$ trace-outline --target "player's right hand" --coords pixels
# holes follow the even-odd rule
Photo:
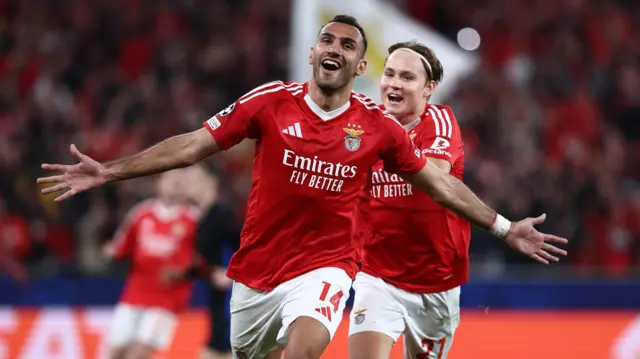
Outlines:
[[[210,278],[212,285],[220,290],[225,291],[229,289],[232,285],[233,281],[226,275],[226,268],[216,267],[212,270]]]
[[[64,193],[54,199],[57,203],[79,193],[95,187],[101,186],[107,182],[105,167],[101,164],[90,157],[82,153],[73,144],[69,147],[71,152],[80,162],[74,165],[50,164],[42,163],[42,168],[46,170],[59,172],[59,174],[53,176],[37,178],[37,183],[42,184],[53,184],[53,186],[42,189],[42,194],[47,194],[64,191]]]

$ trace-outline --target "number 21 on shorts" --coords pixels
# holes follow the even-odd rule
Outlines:
[[[422,339],[421,345],[422,343],[423,348],[426,348],[426,352],[424,353],[417,354],[416,358],[421,359],[428,359],[431,353],[434,348],[436,342],[432,340],[430,339]],[[446,337],[444,337],[437,342],[439,344],[440,350],[439,348],[439,353],[437,359],[441,359],[443,354],[446,341]]]
[[[330,312],[337,313],[338,309],[339,309],[340,301],[344,294],[341,289],[328,299],[329,305],[320,307],[315,309],[315,311],[321,314],[331,321],[332,319],[332,313]],[[323,285],[322,290],[319,297],[320,301],[327,302],[327,298],[331,289],[331,284],[323,281],[322,283]]]

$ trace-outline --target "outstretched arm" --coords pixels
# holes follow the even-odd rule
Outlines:
[[[416,174],[407,178],[412,184],[428,194],[439,204],[451,210],[472,224],[486,230],[490,230],[497,215],[497,213],[484,204],[466,185],[456,178],[441,169],[433,163],[432,159],[428,159],[426,166]]]
[[[205,128],[188,133],[169,138],[143,151],[131,156],[115,160],[104,164],[104,175],[108,183],[109,182],[147,176],[177,168],[188,167],[213,154],[220,150],[214,139]]]
[[[486,205],[466,186],[459,180],[445,172],[429,160],[424,168],[413,176],[407,176],[407,180],[420,189],[428,194],[439,204],[453,211],[472,224],[489,231],[495,236],[503,240],[515,250],[524,254],[542,263],[547,264],[551,261],[559,261],[558,255],[566,255],[566,251],[556,247],[548,242],[563,244],[567,243],[567,239],[538,232],[533,226],[541,223],[547,218],[545,214],[535,218],[529,218],[513,223],[497,213]]]
[[[422,153],[435,154],[430,149],[437,149],[442,152],[442,139],[436,138],[430,148],[421,150],[416,148],[404,129],[383,113],[381,119],[387,126],[390,141],[380,154],[387,171],[399,174],[419,189],[431,196],[437,203],[453,211],[472,224],[490,232],[495,236],[503,240],[513,249],[547,265],[551,261],[559,261],[558,255],[567,255],[565,251],[549,243],[567,243],[567,239],[538,232],[533,226],[543,222],[546,217],[544,214],[536,218],[527,218],[517,222],[512,222],[492,210],[476,197],[474,193],[459,180],[446,172],[451,168],[443,163],[432,158],[425,159]],[[460,155],[462,148],[462,143],[458,137],[456,149]],[[449,150],[447,155],[440,158],[450,160],[455,156]],[[444,147],[451,147],[452,143],[444,139],[449,145]]]
[[[54,185],[41,190],[43,194],[67,191],[54,200],[61,201],[83,191],[100,186],[108,182],[116,181],[146,176],[177,168],[189,166],[219,151],[219,146],[206,129],[203,128],[192,132],[172,137],[134,155],[102,164],[82,153],[72,144],[70,148],[72,154],[80,161],[74,165],[50,164],[43,164],[42,169],[56,171],[57,175],[37,179],[37,183]]]

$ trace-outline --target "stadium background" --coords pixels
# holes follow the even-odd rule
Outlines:
[[[540,229],[570,237],[570,255],[562,264],[544,267],[511,253],[505,246],[480,231],[473,231],[471,282],[462,289],[463,318],[450,358],[624,358],[618,353],[636,351],[625,358],[640,358],[640,141],[640,3],[634,1],[418,0],[377,1],[365,0],[152,0],[0,0],[0,259],[0,359],[106,358],[104,337],[112,307],[121,290],[126,263],[110,264],[100,257],[100,244],[109,239],[125,212],[137,202],[151,195],[148,179],[135,180],[89,192],[58,206],[38,192],[35,182],[41,161],[72,162],[67,145],[72,142],[99,161],[135,152],[166,137],[192,129],[251,88],[274,79],[306,80],[310,73],[305,61],[320,23],[335,12],[347,11],[360,19],[371,37],[369,76],[359,80],[356,89],[376,98],[376,84],[387,45],[396,40],[418,39],[433,47],[444,62],[446,81],[436,93],[435,101],[452,105],[463,131],[466,156],[465,181],[487,202],[511,219],[547,212],[549,220]],[[251,170],[252,144],[247,143],[207,161],[223,177],[225,200],[244,208]],[[192,311],[185,315],[168,358],[194,358],[205,334],[202,282],[194,295]],[[346,358],[345,325],[324,358]]]

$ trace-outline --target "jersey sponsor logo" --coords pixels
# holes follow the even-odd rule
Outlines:
[[[215,115],[223,117],[228,115],[233,111],[235,107],[235,103],[233,103],[229,105],[229,106],[218,113]]]
[[[138,230],[138,240],[137,244],[139,249],[146,255],[154,257],[166,258],[174,254],[179,248],[178,238],[158,232],[153,220],[149,219],[143,219]],[[172,232],[175,230],[172,227]]]
[[[319,159],[318,156],[310,157],[300,156],[291,150],[285,149],[282,162],[284,166],[296,168],[291,172],[290,183],[301,185],[333,192],[341,192],[344,179],[354,178],[357,174],[357,166],[346,165],[339,162],[335,163]]]
[[[450,142],[446,139],[441,137],[436,137],[435,141],[433,143],[430,147],[431,149],[436,150],[444,150],[451,146]]]
[[[429,154],[444,155],[448,157],[452,157],[451,153],[445,150],[440,150],[432,149],[428,148],[430,149],[425,149],[421,152],[424,154]]]
[[[138,245],[140,250],[148,256],[164,258],[170,257],[172,255],[178,250],[179,244],[177,240],[173,238],[159,234],[148,234],[139,238]]]
[[[452,157],[451,153],[447,150],[451,145],[450,141],[445,138],[440,137],[436,137],[436,138],[430,148],[424,149],[422,151],[423,154],[429,154],[444,155],[448,157]]]
[[[348,124],[348,127],[342,129],[348,134],[345,138],[344,144],[347,149],[352,152],[356,151],[360,148],[361,142],[361,137],[357,137],[366,131],[362,130],[360,125]]]
[[[401,177],[396,174],[391,174],[381,169],[378,171],[372,171],[372,185],[370,192],[372,197],[377,198],[383,198],[404,197],[413,195],[412,185],[403,180]]]

